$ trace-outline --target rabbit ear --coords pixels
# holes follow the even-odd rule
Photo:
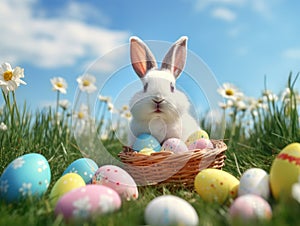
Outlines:
[[[171,47],[166,55],[163,60],[162,64],[161,69],[166,69],[171,71],[171,72],[174,76],[176,78],[179,76],[183,69],[185,64],[186,58],[187,46],[186,48],[187,39],[189,39],[185,36],[183,36],[172,45],[174,46]]]
[[[131,37],[130,40],[130,53],[131,61],[133,68],[139,77],[142,78],[146,75],[147,71],[158,66],[157,65],[155,58],[150,50],[144,42],[137,37]]]

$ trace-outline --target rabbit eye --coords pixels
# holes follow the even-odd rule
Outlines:
[[[144,86],[144,92],[146,92],[148,88],[148,84],[147,82]]]
[[[171,81],[170,85],[170,89],[173,94],[175,88],[173,83]]]

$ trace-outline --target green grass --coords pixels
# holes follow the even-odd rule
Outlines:
[[[7,204],[0,201],[0,225],[67,225],[60,216],[56,217],[54,211],[49,202],[49,194],[52,187],[70,163],[77,159],[82,157],[82,148],[78,146],[78,142],[73,136],[71,124],[71,118],[66,111],[61,111],[61,116],[58,121],[54,109],[47,109],[33,113],[24,105],[19,113],[15,104],[11,104],[0,112],[0,122],[4,122],[8,127],[7,131],[0,131],[0,174],[12,160],[21,155],[33,152],[43,154],[48,160],[51,168],[52,178],[50,186],[46,194],[40,199],[28,199],[15,204]],[[241,173],[252,167],[258,167],[269,171],[272,162],[278,152],[286,145],[300,140],[299,119],[299,106],[297,102],[297,93],[295,89],[296,76],[294,80],[290,74],[287,86],[291,91],[287,97],[289,101],[275,101],[268,98],[264,101],[269,107],[265,109],[257,109],[258,114],[253,115],[248,111],[248,119],[245,112],[240,112],[233,105],[234,115],[228,116],[226,112],[226,122],[225,141],[228,145],[224,170],[239,178]],[[272,199],[268,200],[273,207],[273,218],[266,222],[231,222],[228,215],[228,206],[206,203],[194,191],[181,188],[171,190],[164,186],[149,186],[147,187],[139,187],[139,198],[135,201],[124,201],[120,210],[111,214],[100,216],[95,216],[88,221],[71,223],[71,225],[144,225],[143,213],[146,206],[155,197],[166,194],[173,194],[183,198],[193,205],[199,216],[199,225],[266,225],[300,225],[299,216],[300,204],[293,200],[278,202]],[[112,136],[103,142],[106,148],[115,156],[121,151],[122,147],[119,141]],[[249,119],[253,120],[251,127],[245,126],[244,121]],[[201,124],[208,132],[210,127],[205,122],[204,118]]]

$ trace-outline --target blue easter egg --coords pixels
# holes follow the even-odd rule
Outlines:
[[[27,198],[28,196],[41,197],[47,190],[51,180],[51,174],[50,167],[47,160],[43,155],[35,153],[30,153],[19,157],[12,161],[6,168],[1,176],[0,181],[0,198],[9,203],[16,202],[24,198]]]
[[[155,152],[159,152],[161,150],[161,146],[158,140],[150,134],[144,133],[142,134],[140,134],[136,139],[133,145],[132,149],[138,152],[145,148],[150,148],[154,150]]]
[[[86,184],[92,183],[91,182],[91,181],[95,173],[99,167],[98,166],[92,159],[86,158],[80,158],[71,163],[66,169],[63,174],[63,175],[69,173],[76,173],[80,175],[82,177]]]

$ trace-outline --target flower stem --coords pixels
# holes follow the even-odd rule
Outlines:
[[[5,104],[8,105],[8,102],[7,97],[8,99],[7,94],[4,94],[6,93],[2,90],[1,89],[3,97],[5,101]]]
[[[21,124],[21,119],[17,104],[16,99],[15,93],[13,90],[12,92],[14,104],[14,108],[16,109],[16,113],[18,118],[19,123]]]
[[[56,120],[58,116],[59,103],[60,93],[61,92],[57,91],[57,95],[56,106]]]

